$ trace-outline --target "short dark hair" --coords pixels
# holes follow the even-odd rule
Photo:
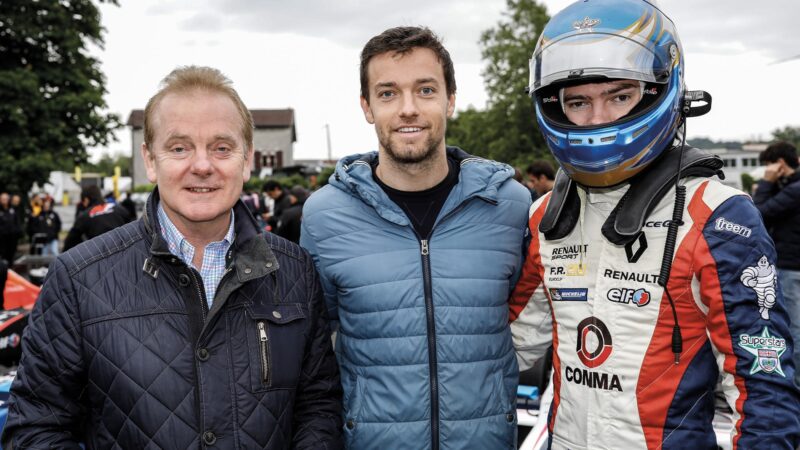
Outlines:
[[[283,189],[282,185],[278,182],[274,180],[269,180],[264,183],[263,188],[263,192],[268,192],[272,191],[277,188],[282,190]]]
[[[554,180],[555,176],[555,171],[553,166],[549,162],[542,160],[537,160],[530,164],[527,168],[526,173],[532,176],[537,178],[542,175],[546,176],[550,181]]]
[[[446,92],[448,97],[456,93],[456,86],[453,63],[449,53],[444,47],[439,38],[428,27],[394,27],[386,30],[380,34],[370,39],[362,50],[360,68],[361,95],[365,100],[369,101],[368,65],[373,57],[390,51],[401,54],[406,54],[416,48],[426,48],[432,50],[436,55],[442,67],[446,86]]]
[[[91,205],[94,205],[104,203],[104,198],[101,191],[99,187],[95,185],[91,185],[83,188],[80,195],[81,200],[88,199]]]
[[[788,142],[784,141],[779,141],[769,145],[766,149],[759,154],[759,161],[762,163],[774,163],[781,159],[785,161],[787,165],[793,169],[797,169],[800,164],[798,160],[797,150],[795,146]]]

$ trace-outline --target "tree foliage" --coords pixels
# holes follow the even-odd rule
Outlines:
[[[132,157],[123,153],[117,154],[104,153],[99,160],[95,163],[90,162],[82,165],[82,171],[87,172],[99,173],[105,176],[114,176],[114,167],[120,166],[121,176],[131,176]]]
[[[535,47],[539,34],[549,19],[545,7],[534,0],[507,0],[507,9],[498,25],[482,33],[479,43],[486,66],[483,72],[484,80],[488,95],[487,109],[481,111],[472,107],[458,113],[448,124],[448,144],[457,145],[474,154],[520,166],[538,158],[551,158],[536,123],[532,100],[525,91],[529,78],[529,60]]]
[[[782,128],[777,129],[772,132],[774,139],[778,141],[786,141],[793,144],[796,148],[800,149],[800,127],[786,126]]]
[[[87,45],[102,47],[103,41],[99,10],[91,0],[27,0],[23,1],[0,1],[0,189],[26,193],[34,182],[42,184],[48,179],[50,170],[71,170],[76,163],[87,161],[87,147],[108,144],[120,122],[118,117],[104,112],[105,80],[98,60],[88,54]],[[115,4],[117,0],[97,0]]]

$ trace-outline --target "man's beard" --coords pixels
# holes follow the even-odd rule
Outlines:
[[[414,152],[402,153],[397,151],[393,145],[390,138],[382,137],[378,140],[385,151],[388,158],[394,163],[400,165],[424,165],[433,160],[440,145],[444,137],[435,140],[431,135],[425,140],[423,152]]]

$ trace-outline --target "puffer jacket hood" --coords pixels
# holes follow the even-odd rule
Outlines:
[[[339,160],[334,171],[329,180],[329,184],[359,198],[374,209],[383,218],[401,226],[410,225],[409,219],[398,205],[391,201],[386,193],[374,181],[372,175],[372,165],[378,158],[378,151],[352,155]],[[453,189],[442,210],[443,215],[467,198],[477,196],[489,202],[496,203],[499,188],[503,183],[514,175],[514,169],[506,164],[471,156],[458,147],[447,147],[448,157],[455,159],[462,167],[469,163],[469,170],[459,172],[459,182]]]

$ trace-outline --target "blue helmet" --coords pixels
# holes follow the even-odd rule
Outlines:
[[[672,144],[681,123],[684,98],[683,59],[681,46],[674,24],[654,3],[643,0],[582,0],[572,4],[554,16],[542,31],[530,64],[530,92],[534,98],[538,124],[553,155],[568,175],[579,184],[590,187],[606,187],[621,183],[640,172]],[[642,82],[642,99],[630,113],[611,123],[578,127],[567,119],[561,104],[560,92],[565,86],[629,78]]]

